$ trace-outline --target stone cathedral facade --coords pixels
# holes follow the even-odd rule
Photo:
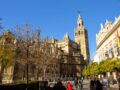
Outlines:
[[[63,77],[66,76],[68,77],[71,76],[73,77],[74,76],[80,77],[81,76],[81,72],[84,66],[88,64],[89,62],[90,55],[89,54],[89,49],[88,38],[88,34],[86,28],[84,26],[82,18],[80,15],[79,13],[77,22],[77,26],[74,30],[74,40],[71,40],[68,34],[66,33],[63,38],[63,40],[59,41],[53,38],[52,39],[51,41],[60,49],[61,49],[63,53],[62,52],[61,58],[62,62],[60,64],[60,73]]]
[[[84,26],[83,21],[80,15],[78,15],[77,23],[77,27],[74,30],[74,40],[70,39],[69,35],[66,33],[63,38],[62,40],[56,40],[53,36],[51,40],[46,41],[49,43],[49,52],[51,56],[53,52],[54,53],[55,50],[57,50],[57,56],[56,60],[59,60],[58,64],[56,65],[57,69],[56,69],[57,71],[53,73],[54,72],[50,70],[48,70],[52,72],[46,72],[46,75],[47,79],[51,77],[52,79],[56,77],[81,77],[81,74],[83,67],[89,63],[89,49],[88,38],[88,34],[86,28]],[[4,72],[3,82],[6,83],[10,83],[15,79],[24,80],[22,79],[26,78],[26,70],[25,66],[18,65],[14,65],[9,68],[7,68]],[[1,37],[0,35],[0,44],[2,45],[6,44],[5,43],[13,46],[13,51],[16,46],[17,45],[21,44],[19,39],[18,39],[9,31],[5,32]],[[37,38],[33,41],[31,42],[35,42],[32,45],[30,50],[28,51],[32,52],[32,49],[35,48],[36,44],[40,45],[39,44],[39,43],[41,44],[40,49],[42,45],[42,41],[40,39],[40,32],[37,32],[36,37]],[[29,73],[29,79],[33,79],[37,76],[36,75],[32,75],[36,73],[30,72]],[[35,72],[36,68],[34,64],[34,66],[35,70],[32,69],[34,68],[28,69]],[[24,68],[22,72],[22,69],[18,69],[20,68]],[[16,61],[16,58],[15,59]]]

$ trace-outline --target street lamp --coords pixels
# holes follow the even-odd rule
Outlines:
[[[29,45],[30,47],[29,43],[30,45],[29,40],[29,30],[26,31],[27,35],[26,43],[23,43],[28,45],[25,45],[26,47],[25,46],[26,50],[27,57],[26,55],[27,60],[26,65],[26,73],[27,85],[26,90],[28,90],[29,77],[29,64],[28,66],[29,60],[28,61],[29,55]]]
[[[27,86],[29,82],[29,77],[28,73],[29,75],[28,66],[28,57],[29,47],[27,43],[27,60],[26,67],[27,77],[26,75],[27,81]]]
[[[26,75],[27,73],[26,77],[27,81],[27,85],[28,87],[29,79],[29,59],[28,61],[29,57],[29,47],[34,43],[30,42],[29,44],[28,38],[26,44],[27,44],[26,47],[27,61],[26,64]],[[27,88],[25,89],[27,90]]]

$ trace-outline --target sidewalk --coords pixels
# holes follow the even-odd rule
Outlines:
[[[89,84],[91,82],[88,80],[83,80],[83,84]]]
[[[83,90],[90,90],[89,85],[90,87],[90,81],[88,80],[84,80],[83,83]],[[110,86],[108,90],[120,90],[118,88],[118,84],[110,84]]]
[[[118,84],[110,84],[110,90],[118,90]]]
[[[83,89],[81,90],[90,90],[89,85],[90,87],[89,83],[90,85],[90,81],[88,80],[83,80]]]

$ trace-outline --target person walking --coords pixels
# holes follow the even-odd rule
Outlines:
[[[96,80],[95,79],[91,79],[90,84],[90,90],[95,90],[96,86]]]
[[[64,87],[61,81],[58,81],[58,83],[54,85],[53,90],[66,90],[66,89],[65,85]]]
[[[78,87],[77,85],[78,90],[82,90],[83,87],[82,82],[81,80],[78,80]]]
[[[67,84],[67,90],[73,90],[73,87],[71,83],[69,81]]]
[[[105,76],[102,81],[103,86],[103,90],[107,90],[109,85],[108,82],[108,80]]]
[[[98,78],[96,81],[96,90],[103,90],[103,86],[101,82],[100,82]]]
[[[76,89],[78,86],[78,78],[75,78],[74,82]]]
[[[118,90],[120,90],[120,75],[119,73],[118,80]]]

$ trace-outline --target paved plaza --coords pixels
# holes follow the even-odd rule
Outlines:
[[[83,89],[81,90],[90,90],[89,85],[90,87],[89,81],[84,81],[83,84]],[[111,87],[107,89],[109,90],[119,90],[118,87],[118,85],[116,84],[112,85],[109,86]]]

